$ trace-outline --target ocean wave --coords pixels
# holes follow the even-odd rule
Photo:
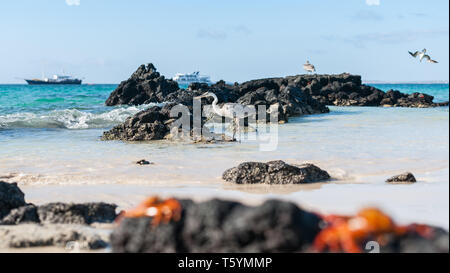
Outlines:
[[[156,104],[150,104],[146,105],[121,107],[106,110],[102,112],[95,113],[74,109],[54,110],[43,114],[39,114],[28,112],[23,112],[4,115],[0,115],[0,129],[31,128],[54,128],[77,129],[81,129],[104,128],[113,126],[125,121],[127,117],[133,115],[142,110],[155,105]]]

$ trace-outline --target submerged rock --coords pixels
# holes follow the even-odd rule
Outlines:
[[[11,210],[15,209],[22,206],[26,205],[24,197],[24,194],[17,185],[17,183],[9,183],[0,181],[0,220],[5,216],[9,214]]]
[[[415,183],[416,181],[416,179],[412,173],[409,172],[394,176],[388,179],[386,182],[391,183]]]
[[[319,231],[320,218],[316,215],[302,210],[292,203],[279,201],[268,201],[258,207],[249,207],[236,202],[213,200],[201,203],[194,203],[189,200],[181,200],[183,211],[180,221],[163,224],[156,227],[151,226],[152,218],[125,218],[113,232],[110,239],[113,252],[212,252],[291,252],[300,251],[307,248]]]
[[[287,164],[282,161],[272,161],[267,163],[251,162],[246,162],[241,164],[237,167],[225,171],[222,177],[225,181],[232,182],[239,184],[253,184],[257,183],[274,184],[294,184],[311,183],[329,180],[331,176],[325,171],[312,164],[304,164],[297,166]]]
[[[116,212],[116,205],[103,203],[70,204],[64,203],[52,203],[44,205],[38,207],[37,212],[41,223],[62,224],[80,224],[89,225],[93,223],[110,223],[114,221],[117,215]]]

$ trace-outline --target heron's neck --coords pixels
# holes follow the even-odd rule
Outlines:
[[[216,114],[221,115],[221,109],[218,107],[217,103],[218,105],[218,100],[217,96],[213,96],[214,99],[212,105],[214,112],[216,112]]]

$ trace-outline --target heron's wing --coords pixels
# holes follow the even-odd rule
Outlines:
[[[408,51],[411,56],[416,57],[417,57],[417,56],[419,52],[417,51],[413,53],[409,51]]]
[[[226,103],[221,106],[223,107],[220,107],[221,111],[221,113],[220,114],[225,117],[233,118],[234,116],[234,103]]]
[[[429,55],[424,55],[422,58],[427,60],[428,61],[432,60],[431,59]]]
[[[438,61],[431,59],[429,59],[428,62],[431,63],[438,63]]]

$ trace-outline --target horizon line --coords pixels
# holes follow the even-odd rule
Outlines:
[[[365,80],[361,82],[363,83],[361,84],[449,84],[449,80],[432,80],[426,81],[428,80],[422,81],[394,81],[374,80]],[[80,85],[116,85],[120,84],[120,82],[116,83],[100,83],[91,82],[87,83],[83,83]],[[0,83],[0,85],[30,85],[26,83],[13,82],[11,83]],[[225,82],[232,83],[231,81],[227,81]],[[246,82],[245,80],[241,83]]]

